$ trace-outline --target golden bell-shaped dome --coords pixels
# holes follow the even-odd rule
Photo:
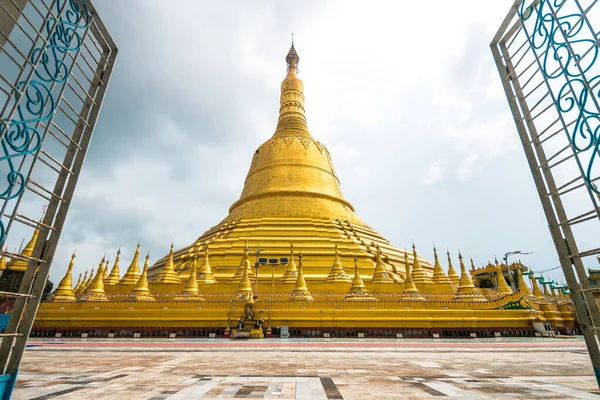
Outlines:
[[[328,150],[320,143],[312,138],[307,126],[304,105],[304,86],[297,74],[298,56],[293,45],[286,57],[288,72],[281,86],[279,118],[275,132],[271,139],[262,144],[254,153],[251,165],[239,200],[231,206],[228,219],[249,218],[271,216],[291,216],[338,219],[364,225],[361,219],[355,214],[353,206],[345,200]]]

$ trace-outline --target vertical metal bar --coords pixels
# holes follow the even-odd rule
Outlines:
[[[23,90],[15,92],[15,101],[5,120],[9,123],[12,119],[22,98],[24,91],[28,86],[43,55],[44,51],[39,51],[37,57],[37,59],[32,62],[33,65],[24,81]],[[40,47],[44,49],[48,46],[48,38],[53,35],[59,23],[58,17],[57,17],[54,22],[46,38],[42,35],[40,35],[43,45]],[[8,123],[4,128],[0,128],[0,141],[4,135],[8,130]],[[62,14],[68,2],[65,2],[62,9],[58,11],[58,16]],[[18,80],[20,80],[24,71],[24,69],[20,72]],[[55,0],[52,0],[52,7],[54,6]],[[46,21],[45,20],[41,29],[43,29]],[[3,107],[2,113],[7,112]],[[48,15],[52,15],[50,10]]]
[[[502,62],[502,56],[498,47],[498,39],[501,35],[502,28],[490,46],[501,78],[502,83],[524,150],[544,212],[548,222],[551,235],[558,253],[560,262],[571,291],[577,314],[579,318],[586,344],[596,376],[597,381],[600,387],[600,351],[594,330],[593,317],[586,306],[586,302],[580,293],[580,287],[571,265],[571,259],[569,255],[569,249],[562,234],[553,205],[547,194],[551,192],[545,185],[554,183],[551,174],[546,168],[542,168],[546,176],[552,178],[548,181],[543,178],[536,155],[545,157],[537,136],[530,139],[520,113],[519,106],[526,105],[522,92],[519,97],[519,104],[516,102],[517,97],[511,86],[511,73],[516,76],[515,72],[510,70],[510,58],[505,48],[502,49],[507,65]],[[517,0],[510,12],[514,16],[517,8],[522,2]],[[512,81],[513,84],[518,93],[518,82]],[[527,127],[532,128],[533,124],[529,119]],[[523,109],[523,114],[527,116],[527,106]],[[562,209],[562,204],[558,197],[558,204]],[[534,153],[532,142],[536,148]],[[532,135],[535,131],[535,126]]]
[[[56,218],[54,224],[55,230],[45,244],[43,257],[47,262],[39,266],[39,270],[34,279],[32,288],[34,293],[42,292],[48,276],[49,270],[60,235],[66,217],[88,148],[96,121],[99,114],[105,92],[107,88],[106,84],[102,85],[99,79],[93,83],[90,93],[96,86],[97,90],[93,102],[88,102],[85,112],[82,112],[82,118],[89,111],[89,129],[81,122],[73,137],[78,137],[77,141],[82,150],[78,152],[76,147],[72,145],[63,162],[64,165],[72,165],[73,176],[63,171],[55,186],[54,193],[63,193],[64,203],[55,198],[50,204],[46,215],[56,212]],[[40,301],[39,296],[24,303],[23,315],[18,332],[23,335],[17,338],[6,369],[6,373],[13,373],[17,371]],[[110,77],[117,54],[114,50],[108,57],[109,65],[100,65],[97,70],[99,76],[103,76],[106,83]],[[38,247],[37,242],[32,257],[36,256],[35,250],[39,249],[41,256],[42,244]],[[4,360],[5,349],[0,348],[0,359]],[[3,340],[2,347],[6,344]],[[32,267],[31,262],[28,268]]]
[[[24,178],[24,184],[27,185],[30,179],[32,173],[35,167],[39,152],[41,151],[45,143],[49,127],[50,127],[59,108],[64,92],[66,88],[66,84],[69,80],[72,69],[76,62],[81,50],[81,45],[75,54],[69,75],[58,91],[56,103],[55,105],[56,109],[55,111],[47,122],[42,137],[40,138],[41,142],[39,147],[35,154],[28,158],[29,154],[22,157],[18,170],[21,171],[24,164],[27,159],[32,159]],[[23,197],[25,190],[15,199],[14,197],[10,202],[14,204],[12,213],[5,228],[5,233],[7,236],[14,220],[14,216],[18,209]],[[0,210],[0,215],[4,215],[7,206],[9,201],[5,201]],[[89,23],[87,28],[86,28],[81,36],[82,43],[86,38],[89,31]],[[54,89],[58,81],[53,81],[49,89],[51,93]],[[40,126],[41,121],[38,121],[35,125],[36,130]],[[67,52],[64,53],[63,60],[66,58]]]
[[[553,177],[537,134],[534,123],[530,132],[534,135],[532,139],[547,181],[551,185],[549,192],[557,214],[567,247],[567,252],[564,256],[559,253],[559,257],[568,257],[569,264],[573,264],[583,290],[589,288],[589,282],[571,229],[567,222],[568,218],[561,200],[557,192]],[[576,149],[572,147],[573,154],[583,182],[584,182],[594,210],[600,221],[600,210],[587,180]],[[594,326],[600,326],[600,313],[591,291],[583,291],[591,317]],[[559,118],[563,126],[568,143],[572,144],[568,131],[567,125],[558,106],[558,101],[546,77],[542,77],[551,96]],[[566,67],[561,60],[557,59],[563,71],[564,78],[574,99],[578,97],[566,72]],[[585,75],[577,61],[577,67],[585,86],[589,88]],[[543,67],[534,48],[529,46],[538,64],[538,68],[542,71]],[[568,38],[560,29],[569,51],[573,54]],[[552,16],[557,24],[559,23],[550,3],[546,3],[550,8]],[[504,55],[508,66],[512,68],[507,51]],[[518,80],[514,79],[513,84],[519,94]],[[523,26],[524,33],[530,38],[527,28]],[[550,40],[550,45],[556,52],[556,48]],[[592,99],[597,106],[596,98],[592,94]],[[576,102],[578,109],[582,112],[580,104]],[[524,113],[525,118],[529,118],[528,113]],[[600,330],[597,334],[600,341]],[[527,105],[523,98],[523,104]],[[562,2],[561,7],[566,3]],[[513,68],[511,73],[515,73]],[[589,127],[588,122],[584,121]]]

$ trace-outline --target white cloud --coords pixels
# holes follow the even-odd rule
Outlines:
[[[254,151],[274,131],[290,33],[294,31],[304,85],[310,133],[329,148],[345,194],[365,221],[399,247],[409,246],[414,237],[424,256],[430,258],[429,243],[463,249],[479,260],[491,259],[491,254],[525,246],[536,253],[528,258],[536,270],[555,264],[556,258],[490,53],[488,43],[513,1],[480,2],[475,0],[418,2],[372,1],[221,3],[182,1],[175,7],[163,1],[95,1],[96,7],[120,48],[119,59],[86,166],[52,272],[54,282],[61,278],[72,250],[77,247],[79,264],[90,267],[105,252],[114,252],[121,243],[129,253],[139,238],[156,259],[166,252],[171,240],[183,247],[227,215],[228,206],[238,198]],[[511,186],[505,198],[494,195],[494,186]]]

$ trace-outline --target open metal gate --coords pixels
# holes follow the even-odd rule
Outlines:
[[[16,298],[0,349],[0,399],[9,397],[32,324],[49,274],[49,270],[107,87],[117,54],[117,48],[89,0],[1,0],[0,5],[0,243],[1,253],[12,261],[18,260],[26,266],[19,290],[15,293],[3,292],[0,296]],[[37,238],[31,254],[20,253],[11,247],[32,236]]]
[[[597,0],[516,0],[491,43],[491,48],[526,157],[538,192],[560,263],[569,287],[597,379],[600,386],[600,351],[598,345],[600,318],[597,304],[585,270],[598,266],[600,250],[600,101],[600,64],[597,60],[600,52],[600,7]]]

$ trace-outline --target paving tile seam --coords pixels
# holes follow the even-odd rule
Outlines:
[[[482,351],[457,349],[447,350],[425,351],[421,349],[384,349],[376,351],[371,351],[356,349],[325,350],[296,349],[282,349],[272,350],[244,348],[238,349],[227,349],[227,351],[235,351],[251,353],[263,353],[267,352],[274,353],[281,351],[293,353],[317,353],[321,354],[332,353],[354,353],[358,354],[363,353],[369,353],[384,354],[389,353],[400,354],[404,353],[417,354],[421,353],[424,354],[453,354],[451,353],[460,354],[464,353],[469,354],[480,354]],[[167,349],[145,348],[128,349],[120,347],[116,348],[68,348],[49,348],[27,349],[27,351],[33,353],[72,352],[101,353],[105,352],[118,353],[153,353],[157,354],[164,353],[211,353],[225,350],[206,349],[196,349],[192,348],[186,349]],[[563,353],[586,354],[588,352],[582,353],[574,352],[568,349],[534,349],[526,351],[529,353]],[[522,353],[522,351],[510,350],[488,350],[487,353]]]

